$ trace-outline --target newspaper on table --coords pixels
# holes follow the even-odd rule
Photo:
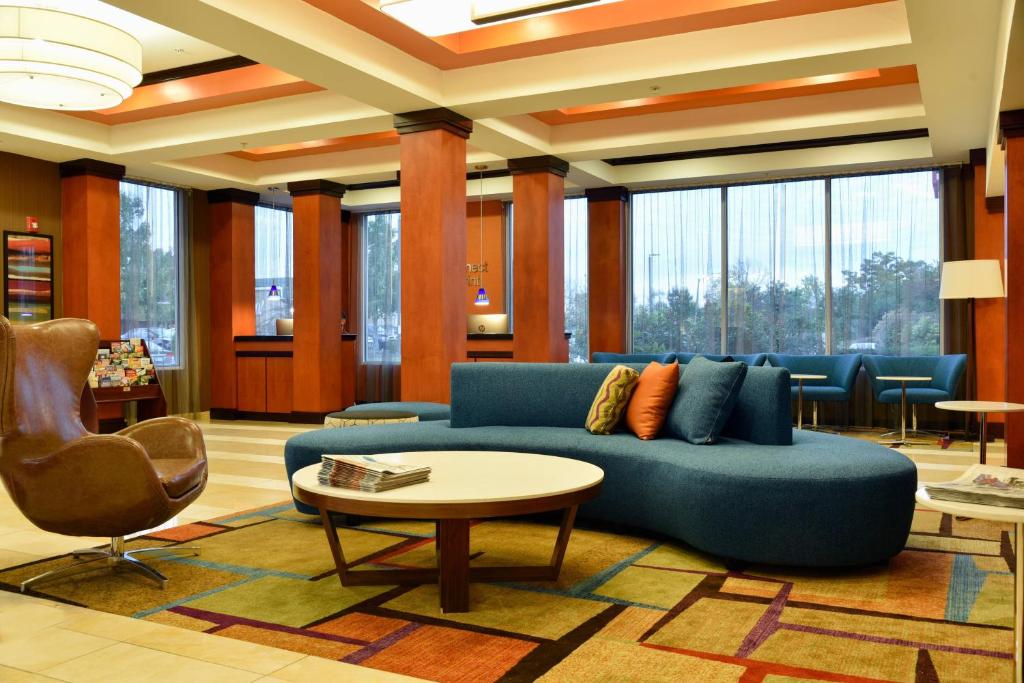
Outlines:
[[[318,477],[319,484],[368,492],[378,492],[428,481],[431,468],[427,466],[404,464],[390,461],[385,457],[373,455],[334,455],[324,454]]]
[[[973,465],[960,477],[950,482],[929,485],[924,488],[932,499],[964,503],[997,506],[1024,509],[1024,469],[1020,469],[983,465]]]

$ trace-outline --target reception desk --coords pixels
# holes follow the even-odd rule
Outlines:
[[[305,423],[321,423],[324,415],[298,412],[293,409],[294,395],[303,388],[294,386],[294,363],[299,362],[293,356],[293,337],[289,335],[247,335],[234,337],[234,351],[236,367],[236,402],[233,410],[221,408],[211,410],[211,416],[218,419],[240,419],[285,421]],[[355,377],[357,354],[357,335],[353,333],[341,334],[342,348],[339,409],[351,406],[355,401]]]
[[[506,334],[470,333],[467,337],[467,361],[476,362],[506,362],[515,360],[513,352],[513,334]],[[565,336],[567,353],[568,341],[571,337],[571,333],[566,331]]]

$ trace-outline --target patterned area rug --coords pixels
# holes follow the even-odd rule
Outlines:
[[[93,574],[41,587],[38,594],[96,609],[438,681],[671,681],[765,683],[828,681],[994,682],[1012,680],[1013,539],[1010,527],[919,510],[908,550],[886,565],[844,571],[801,571],[751,566],[730,572],[720,561],[677,544],[586,527],[575,530],[558,583],[472,584],[469,614],[440,615],[436,586],[341,588],[319,523],[284,504],[159,532],[132,545],[189,542],[204,548],[200,558],[158,561],[171,580],[164,592],[135,574]],[[340,532],[347,556],[366,568],[431,566],[434,561],[433,522],[372,521]],[[473,526],[471,545],[475,564],[546,563],[557,527],[534,522],[490,521]],[[19,581],[69,561],[66,556],[0,571],[0,587],[15,591]]]

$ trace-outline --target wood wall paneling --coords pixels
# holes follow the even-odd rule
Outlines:
[[[977,400],[1005,401],[1006,359],[1006,298],[975,300],[975,328],[977,380]],[[989,211],[985,195],[985,164],[975,162],[973,166],[974,178],[974,211],[975,221],[974,250],[976,259],[997,259],[1004,262],[1004,217],[1000,202],[1000,211]],[[989,423],[1001,423],[1005,420],[1003,414],[992,414],[988,417]]]
[[[464,136],[443,128],[403,133],[400,138],[402,239],[401,260],[402,285],[401,400],[448,402],[450,397],[450,365],[466,358],[466,283],[465,278],[466,250],[466,140]]]
[[[290,414],[293,409],[293,358],[283,357],[266,357],[266,383],[265,387],[266,399],[266,412],[274,414]]]
[[[486,273],[473,272],[472,267],[481,265],[480,236],[480,206],[478,201],[470,200],[467,204],[467,253],[466,308],[467,314],[495,314],[506,313],[506,275],[505,271],[507,246],[504,202],[497,200],[484,202],[483,225],[483,262],[486,266]],[[476,306],[474,302],[479,286],[479,280],[481,276],[490,301],[489,306]]]
[[[1024,135],[1007,135],[1005,141],[1006,172],[1004,225],[1006,265],[1006,340],[1024,339]],[[1024,413],[1006,415],[1007,464],[1012,467],[1024,467]],[[1016,349],[1008,345],[1006,359],[1006,401],[1024,403],[1024,364],[1019,357],[1014,361]]]
[[[255,301],[254,206],[232,201],[222,201],[210,204],[210,254],[209,258],[210,354],[211,408],[236,409],[237,396],[234,336],[255,334]]]
[[[267,359],[262,357],[237,357],[237,407],[239,411],[263,413],[267,411]]]
[[[119,181],[113,178],[84,174],[61,178],[63,282],[63,316],[90,319],[98,325],[101,338],[116,339],[121,336],[120,302],[120,192]]]
[[[567,362],[568,348],[564,334],[564,178],[554,173],[538,171],[513,175],[514,228],[513,233],[513,251],[514,359],[521,362]]]
[[[39,220],[40,234],[53,235],[54,309],[54,317],[61,317],[63,313],[62,295],[63,291],[63,260],[61,186],[58,164],[42,160],[8,153],[0,151],[0,230],[25,231],[25,218],[32,215]]]
[[[343,269],[338,256],[342,249],[342,237],[340,200],[337,196],[304,193],[293,197],[294,308],[293,375],[293,411],[305,413],[325,413],[342,409],[342,393],[341,326]]]
[[[588,302],[589,342],[591,351],[628,352],[629,303],[628,299],[629,285],[628,279],[629,269],[628,233],[625,201],[619,197],[597,199],[588,196]]]

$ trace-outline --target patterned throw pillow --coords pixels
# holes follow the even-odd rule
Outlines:
[[[595,434],[611,434],[621,419],[639,379],[639,373],[635,370],[623,365],[617,365],[607,375],[596,395],[587,417],[585,426],[588,431]]]

